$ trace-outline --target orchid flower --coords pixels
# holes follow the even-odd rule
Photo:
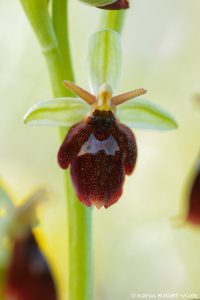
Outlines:
[[[14,204],[2,183],[0,183],[0,210],[4,211],[3,215],[0,219],[0,244],[1,248],[0,257],[0,276],[1,280],[0,285],[0,296],[4,299],[33,300],[42,300],[46,299],[50,300],[54,300],[58,299],[55,283],[52,274],[45,258],[40,249],[33,232],[33,228],[37,221],[35,211],[38,206],[38,204],[45,200],[47,196],[46,190],[42,189],[38,190],[26,199],[25,203],[17,207]]]
[[[121,196],[125,179],[125,175],[131,175],[135,167],[137,156],[137,148],[135,136],[130,128],[135,128],[167,130],[177,128],[177,123],[171,115],[160,107],[145,99],[137,98],[147,92],[144,88],[139,88],[119,95],[115,95],[115,90],[118,83],[121,67],[121,51],[120,38],[117,32],[107,29],[98,32],[93,35],[90,42],[89,53],[88,66],[91,91],[87,91],[74,83],[64,79],[64,86],[74,94],[77,98],[57,98],[50,100],[41,102],[33,106],[27,113],[24,118],[25,123],[31,125],[42,125],[65,126],[70,128],[58,152],[58,163],[62,169],[70,168],[72,181],[79,200],[87,206],[94,204],[98,209],[103,206],[106,208],[115,203]]]

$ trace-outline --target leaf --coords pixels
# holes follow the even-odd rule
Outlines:
[[[121,105],[120,106],[117,114],[121,122],[123,122],[134,128],[152,129],[163,130],[168,130],[177,128],[178,126],[175,120],[172,115],[159,106],[155,104],[150,101],[143,99],[134,99],[136,100],[129,101]]]
[[[99,88],[103,83],[107,83],[111,85],[114,90],[117,85],[120,76],[121,70],[121,48],[120,37],[118,33],[111,30],[107,29],[100,31],[96,32],[91,38],[89,47],[88,64],[89,79],[91,87],[93,93],[97,96]]]
[[[103,6],[111,4],[116,2],[118,0],[80,0],[80,1],[88,4],[94,6]]]
[[[68,127],[73,125],[75,123],[81,121],[88,111],[89,106],[81,100],[77,98],[54,98],[54,99],[38,103],[29,109],[29,110],[24,117],[24,123],[30,125],[58,126],[64,126]]]

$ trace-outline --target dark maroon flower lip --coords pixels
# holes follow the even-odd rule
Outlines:
[[[189,197],[188,210],[187,221],[191,223],[196,225],[200,225],[200,159],[198,163],[197,171],[196,175],[192,184],[190,193]]]
[[[122,193],[125,176],[131,174],[135,166],[137,154],[137,148],[135,138],[131,130],[126,126],[117,121],[114,115],[111,111],[105,111],[95,110],[87,119],[78,123],[71,127],[58,153],[58,162],[61,168],[65,169],[70,166],[70,171],[73,184],[78,197],[80,201],[89,207],[93,204],[99,209],[102,205],[106,208],[118,201]]]
[[[13,243],[13,248],[10,262],[8,268],[6,279],[5,290],[6,297],[13,299],[22,300],[42,300],[46,299],[51,300],[57,300],[57,294],[55,284],[45,258],[44,257],[39,248],[36,240],[30,228],[24,235],[16,237]]]
[[[107,10],[115,10],[128,9],[129,7],[129,2],[126,0],[119,0],[111,4],[103,6],[97,7],[99,8]]]
[[[73,184],[77,195],[80,201],[89,207],[93,204],[98,208],[103,206],[106,208],[117,202],[122,194],[125,176],[132,174],[136,163],[137,155],[137,147],[134,135],[128,127],[118,121],[115,115],[116,107],[124,102],[146,93],[145,89],[139,89],[115,96],[113,96],[112,88],[109,84],[105,83],[101,85],[96,96],[88,92],[71,82],[64,80],[64,86],[70,90],[76,95],[81,98],[89,104],[91,108],[91,113],[83,120],[71,127],[64,140],[58,152],[58,163],[62,169],[66,169],[70,166],[70,172]]]

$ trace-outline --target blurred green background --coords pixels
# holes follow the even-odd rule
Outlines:
[[[94,210],[93,218],[94,224],[94,266],[95,300],[129,300],[132,293],[179,293],[179,300],[183,293],[198,293],[200,299],[200,229],[188,226],[176,227],[171,217],[183,214],[189,184],[193,175],[193,170],[200,146],[200,109],[193,99],[194,93],[200,93],[200,2],[196,0],[131,0],[131,8],[128,12],[122,38],[123,52],[123,70],[119,92],[140,87],[148,89],[147,98],[163,106],[173,113],[179,124],[179,129],[171,132],[159,132],[135,130],[139,151],[139,156],[136,169],[133,175],[126,179],[123,196],[118,203],[107,210]],[[54,128],[24,127],[22,119],[27,109],[36,102],[50,98],[51,93],[46,66],[36,39],[18,1],[8,0],[0,0],[0,174],[11,187],[17,199],[22,198],[37,187],[45,185],[52,191],[53,199],[40,215],[41,225],[37,231],[44,250],[49,258],[58,280],[62,299],[66,299],[66,275],[67,263],[66,254],[67,248],[66,213],[63,186],[63,172],[57,167],[56,156],[59,145],[58,129]],[[73,60],[77,83],[87,88],[86,61],[89,37],[96,29],[102,11],[86,6],[75,0],[70,0],[70,32]]]

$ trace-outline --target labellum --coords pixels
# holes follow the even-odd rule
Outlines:
[[[129,2],[126,0],[117,0],[117,1],[111,4],[110,4],[103,6],[98,6],[98,8],[109,10],[115,10],[128,9],[129,7]]]
[[[65,80],[63,85],[78,97],[57,98],[41,102],[33,106],[26,114],[24,118],[25,123],[31,125],[66,126],[69,130],[58,152],[58,162],[61,168],[66,169],[69,167],[73,184],[79,200],[87,206],[94,204],[98,209],[103,206],[107,208],[118,201],[122,193],[125,176],[130,175],[133,171],[136,163],[137,155],[137,147],[134,135],[129,127],[121,123],[116,114],[116,111],[121,120],[132,128],[137,128],[163,130],[169,130],[177,128],[177,123],[171,115],[161,108],[151,102],[144,99],[138,99],[125,103],[127,101],[144,94],[147,91],[142,88],[119,95],[113,97],[113,91],[118,85],[121,69],[121,47],[119,34],[112,30],[107,29],[96,32],[91,38],[90,42],[87,67],[89,75],[89,81],[92,93],[85,90],[73,83]],[[98,2],[94,0],[92,5],[99,5],[103,6],[117,2],[112,0],[102,0]],[[117,109],[120,104],[123,104],[119,110]],[[92,3],[89,0],[83,2]]]
[[[78,123],[71,127],[58,152],[58,162],[61,168],[66,169],[70,167],[72,181],[78,197],[87,207],[93,204],[98,208],[102,206],[107,208],[116,202],[122,194],[124,180],[126,175],[130,175],[133,171],[135,166],[137,155],[137,150],[136,141],[134,135],[130,129],[116,118],[116,106],[128,100],[145,93],[145,89],[140,89],[117,96],[112,96],[112,90],[110,85],[104,84],[100,87],[99,92],[97,97],[68,81],[64,82],[65,87],[69,89],[78,96],[87,102],[91,107],[91,113]]]
[[[192,184],[191,190],[189,198],[189,209],[187,219],[190,222],[197,225],[200,225],[200,160],[199,162],[198,169],[194,180]]]
[[[57,300],[55,285],[46,261],[44,257],[40,251],[38,245],[34,236],[30,228],[26,233],[22,235],[17,237],[14,241],[10,264],[9,263],[7,274],[5,292],[7,299],[26,300],[42,300],[46,299],[51,300]]]

